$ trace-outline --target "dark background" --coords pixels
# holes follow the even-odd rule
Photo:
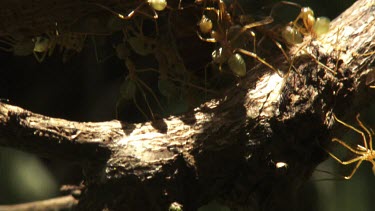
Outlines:
[[[32,56],[24,57],[16,57],[9,53],[0,51],[0,98],[9,99],[11,103],[41,114],[77,121],[105,121],[115,119],[115,110],[119,92],[119,88],[123,80],[123,65],[113,54],[110,48],[101,48],[99,54],[104,57],[110,56],[105,62],[98,63],[95,54],[92,38],[87,38],[83,51],[79,54],[74,56],[66,63],[61,62],[61,55],[57,49],[52,56],[47,58],[40,64]],[[59,189],[62,184],[77,184],[81,183],[82,173],[80,167],[62,162],[43,159],[26,153],[0,147],[0,204],[10,204],[50,198],[61,194]],[[369,164],[364,164],[350,181],[342,181],[338,175],[346,175],[350,168],[345,168],[332,159],[328,159],[318,167],[311,180],[301,189],[299,210],[318,210],[322,211],[337,210],[347,211],[356,210],[371,210],[372,203],[371,199],[375,192],[373,185],[374,178]],[[321,0],[312,1],[297,1],[303,6],[310,6],[314,11],[316,16],[326,16],[333,19],[352,4],[353,0],[348,1],[336,0],[327,1]],[[277,15],[287,22],[298,14],[298,10],[292,7],[284,6],[277,11]],[[373,120],[375,116],[370,111],[375,109],[369,107],[367,111],[361,111],[364,122],[370,127],[375,124]],[[345,129],[347,136],[342,139],[352,139],[361,141],[359,136]],[[261,1],[240,0],[242,5],[249,5],[254,2],[259,4]],[[318,170],[324,170],[330,173],[324,173]],[[275,1],[269,1],[269,5]]]

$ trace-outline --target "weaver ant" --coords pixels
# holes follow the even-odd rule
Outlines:
[[[66,62],[71,54],[73,52],[80,53],[84,45],[86,38],[86,34],[76,33],[71,32],[67,33],[60,34],[56,34],[53,32],[49,32],[44,36],[38,36],[33,39],[33,41],[35,44],[33,51],[34,56],[39,63],[43,62],[46,56],[51,56],[53,53],[56,46],[59,45],[60,47],[60,51],[63,52],[63,62]]]
[[[288,5],[300,8],[300,12],[294,21],[290,22],[282,31],[282,36],[288,43],[293,44],[297,44],[303,42],[303,36],[311,34],[314,37],[318,37],[328,32],[329,28],[330,20],[325,17],[321,17],[315,18],[313,10],[309,7],[303,7],[296,3],[285,1],[281,1],[273,7],[270,16],[274,13],[276,6],[281,4]]]
[[[337,138],[333,138],[331,142],[336,142],[340,144],[347,149],[358,156],[352,159],[345,161],[342,160],[329,151],[327,151],[330,156],[340,163],[344,165],[348,165],[357,162],[357,164],[349,175],[344,177],[346,179],[350,179],[354,174],[356,172],[360,165],[363,161],[367,161],[371,163],[373,165],[372,170],[375,175],[375,152],[373,149],[372,142],[372,138],[373,132],[369,130],[371,129],[366,128],[359,118],[360,116],[361,115],[357,114],[356,119],[359,125],[364,131],[364,132],[347,123],[344,122],[336,117],[335,115],[333,116],[336,121],[354,131],[362,136],[363,142],[363,146],[358,144],[355,149],[353,148],[343,141]],[[367,134],[368,138],[367,140],[366,136]]]
[[[250,23],[243,26],[234,24],[230,13],[226,10],[226,6],[224,2],[220,0],[218,0],[218,9],[213,7],[204,7],[202,17],[198,24],[199,28],[197,35],[202,41],[214,43],[219,43],[219,46],[212,53],[212,61],[219,65],[219,70],[221,70],[221,66],[225,63],[227,63],[229,67],[237,76],[241,77],[246,75],[246,67],[245,60],[243,59],[241,54],[249,56],[260,62],[279,74],[279,71],[267,62],[258,56],[255,52],[255,47],[256,43],[255,34],[251,29],[257,27],[269,24],[273,22],[273,18],[269,16],[260,21]],[[254,43],[254,53],[243,48],[252,36]],[[209,13],[211,11],[216,15],[216,24],[214,25],[210,17],[205,15],[205,12]],[[208,37],[201,34],[201,33],[210,35]]]

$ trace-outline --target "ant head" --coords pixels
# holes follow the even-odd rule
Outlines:
[[[314,14],[313,10],[309,7],[303,7],[301,10],[301,14],[304,16],[314,16]]]
[[[315,22],[315,20],[314,13],[312,9],[308,7],[303,7],[301,10],[301,11],[300,15],[307,30],[310,31],[313,26]]]

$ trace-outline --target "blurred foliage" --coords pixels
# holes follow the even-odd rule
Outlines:
[[[33,201],[48,198],[52,196],[57,196],[59,188],[53,176],[41,161],[33,155],[11,149],[3,148],[1,146],[0,151],[0,204],[23,202]]]

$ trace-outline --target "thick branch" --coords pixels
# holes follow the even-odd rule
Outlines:
[[[152,210],[165,209],[170,202],[177,201],[183,203],[188,210],[193,210],[211,199],[221,197],[230,204],[235,201],[268,210],[291,206],[290,200],[297,189],[310,175],[316,165],[324,159],[325,154],[320,146],[329,141],[328,131],[332,123],[332,112],[337,113],[349,108],[355,109],[366,102],[369,91],[364,81],[374,64],[375,55],[370,53],[375,50],[375,7],[371,0],[363,0],[356,3],[332,23],[331,31],[318,40],[309,40],[292,50],[294,68],[282,77],[260,65],[251,70],[249,75],[234,88],[225,93],[225,97],[207,103],[184,115],[141,124],[129,124],[116,121],[97,123],[81,123],[42,116],[5,103],[0,103],[0,144],[33,152],[48,157],[82,162],[87,171],[86,185],[88,187],[80,202],[81,208],[96,208]],[[280,173],[274,164],[278,162],[285,162],[289,166],[286,173]],[[278,67],[286,72],[290,65],[285,59],[279,59]],[[135,200],[136,195],[144,197],[142,202]],[[246,198],[235,197],[238,193]]]

